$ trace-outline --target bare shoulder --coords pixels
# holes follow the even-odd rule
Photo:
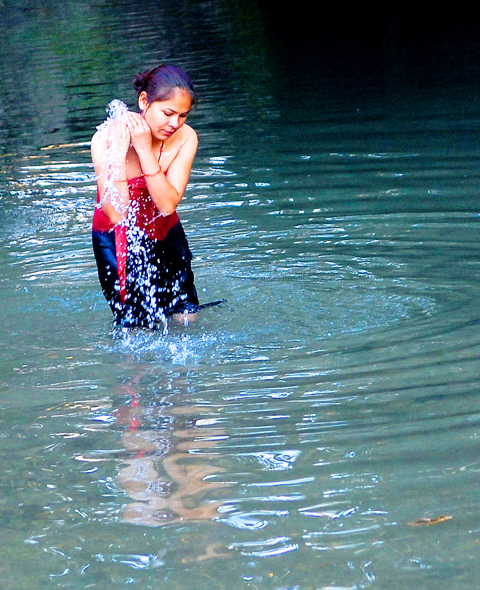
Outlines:
[[[187,158],[192,160],[195,155],[198,144],[198,140],[197,135],[193,128],[186,124],[184,124],[173,136],[166,144],[166,161],[168,161],[168,156],[170,156],[170,161]]]
[[[106,150],[107,142],[107,135],[104,129],[101,129],[96,131],[91,140],[91,149],[92,157],[102,154]]]
[[[198,146],[198,138],[197,134],[193,128],[185,124],[182,128],[183,134],[183,138],[181,150],[180,150],[188,159],[193,160],[196,154]]]
[[[186,124],[184,125],[183,125],[182,129],[184,133],[184,140],[187,145],[189,144],[196,147],[198,143],[198,137],[196,131],[190,126]]]
[[[188,124],[184,124],[183,129],[187,136],[197,139],[197,134],[195,130],[189,125]]]

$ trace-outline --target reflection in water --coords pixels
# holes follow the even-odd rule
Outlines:
[[[165,402],[155,408],[142,405],[142,397],[129,386],[130,403],[117,409],[114,414],[115,424],[123,429],[121,441],[130,458],[125,459],[118,475],[118,481],[131,500],[123,510],[122,519],[125,523],[152,527],[181,522],[215,521],[219,516],[218,509],[222,503],[212,498],[211,492],[225,486],[217,481],[209,481],[212,475],[220,473],[220,467],[208,463],[209,449],[214,449],[220,440],[226,437],[224,429],[211,427],[208,419],[191,419],[186,417],[197,414],[198,408],[184,406],[180,408]],[[206,539],[205,544],[201,549],[205,553],[194,556],[197,561],[226,555],[220,543]],[[194,558],[183,558],[187,561]],[[210,529],[213,536],[214,530]]]
[[[182,520],[212,519],[216,517],[219,504],[208,500],[204,501],[205,492],[219,487],[218,483],[208,482],[208,476],[218,472],[218,468],[214,467],[203,461],[204,452],[201,457],[193,455],[195,451],[215,445],[215,438],[223,434],[223,430],[210,428],[203,429],[200,440],[197,432],[187,429],[181,430],[174,428],[168,433],[169,439],[161,431],[141,429],[141,407],[137,405],[128,412],[129,427],[121,437],[126,450],[133,454],[132,458],[125,461],[127,466],[121,469],[118,479],[128,494],[135,502],[128,505],[124,514],[124,521],[132,523],[154,526],[167,522],[176,522]]]

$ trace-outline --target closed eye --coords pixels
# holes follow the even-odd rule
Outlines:
[[[163,111],[165,116],[170,117],[176,114],[178,114],[174,111]],[[187,118],[189,112],[185,112],[187,113],[182,113],[178,115],[182,118]]]

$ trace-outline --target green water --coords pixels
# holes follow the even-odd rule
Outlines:
[[[4,463],[0,478],[0,587],[15,590],[46,588],[237,589],[313,590],[475,588],[479,545],[478,496],[480,262],[477,124],[480,117],[473,45],[452,35],[438,44],[431,27],[422,60],[414,59],[421,26],[408,35],[383,25],[383,42],[371,47],[354,26],[336,27],[326,39],[312,23],[252,1],[237,7],[225,2],[5,2],[1,5],[0,248],[2,319],[0,446]],[[168,333],[113,333],[110,313],[100,291],[89,237],[96,185],[89,155],[89,140],[110,99],[119,98],[134,107],[131,75],[165,60],[187,68],[200,91],[200,106],[190,120],[201,140],[191,179],[179,212],[191,245],[197,287],[202,302],[226,297],[227,305],[205,310],[188,328],[169,323]]]

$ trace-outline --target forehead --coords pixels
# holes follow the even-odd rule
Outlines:
[[[182,89],[176,89],[170,98],[166,100],[159,100],[154,103],[158,105],[163,109],[167,109],[175,111],[177,113],[182,113],[189,112],[191,108],[192,102],[191,98],[188,92]]]

